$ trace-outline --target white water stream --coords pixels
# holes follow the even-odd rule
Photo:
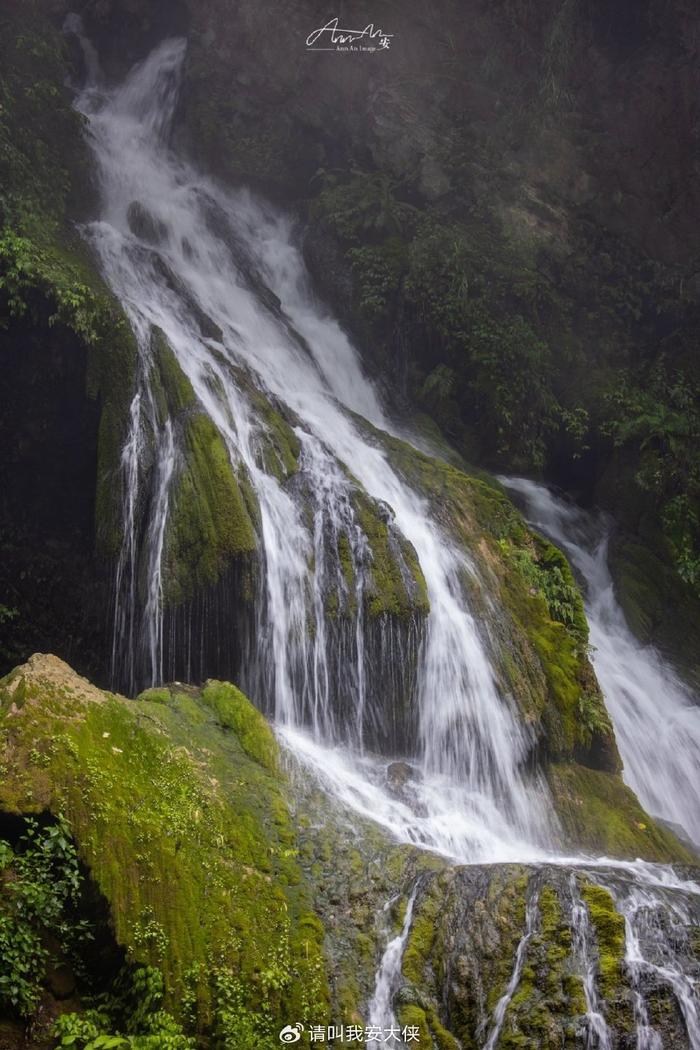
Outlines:
[[[608,563],[608,532],[606,525],[543,486],[525,479],[503,478],[504,484],[524,501],[525,514],[529,521],[565,551],[584,582],[587,616],[590,627],[591,658],[611,716],[624,766],[623,776],[649,812],[681,826],[694,842],[700,843],[700,704],[654,647],[640,644],[634,637],[617,602]]]
[[[404,952],[410,931],[415,902],[420,883],[416,883],[407,903],[404,918],[400,932],[389,940],[383,955],[375,977],[375,992],[368,1006],[368,1025],[383,1029],[395,1026],[396,1019],[393,1009],[393,997],[400,987],[402,982],[401,966]]]
[[[597,985],[597,963],[595,951],[595,936],[588,910],[579,893],[575,873],[570,876],[570,886],[572,902],[571,921],[574,954],[579,960],[587,1010],[587,1048],[597,1048],[597,1050],[611,1050],[611,1041],[610,1032],[603,1011],[603,1007]]]

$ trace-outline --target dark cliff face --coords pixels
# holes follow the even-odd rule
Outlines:
[[[52,13],[81,9],[108,71],[119,75],[164,36],[186,34],[190,44],[188,77],[181,108],[192,146],[224,177],[257,180],[290,201],[314,195],[308,181],[321,166],[377,167],[411,183],[420,197],[467,207],[485,195],[491,206],[507,210],[515,232],[567,246],[571,218],[581,211],[668,264],[688,264],[698,251],[692,229],[700,214],[700,188],[695,176],[698,153],[700,31],[696,12],[688,1],[605,4],[598,0],[533,3],[512,0],[421,3],[340,4],[339,25],[370,22],[391,35],[390,48],[374,54],[341,54],[307,50],[306,38],[331,18],[327,5],[309,0],[285,0],[277,5],[219,0],[135,3],[125,0],[73,4],[44,0],[38,5]]]
[[[0,378],[0,446],[5,450],[0,460],[0,530],[2,553],[0,560],[0,602],[9,610],[1,625],[0,661],[6,666],[29,649],[48,651],[56,647],[72,657],[80,667],[103,678],[108,584],[94,554],[94,510],[99,404],[85,395],[87,354],[74,334],[60,326],[49,328],[29,323],[0,334],[0,355],[3,363]]]

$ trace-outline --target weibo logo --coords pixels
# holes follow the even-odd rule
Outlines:
[[[304,1029],[304,1025],[300,1023],[297,1023],[293,1025],[288,1025],[281,1029],[279,1036],[280,1043],[290,1044],[298,1042]]]

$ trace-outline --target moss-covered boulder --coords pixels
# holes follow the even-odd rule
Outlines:
[[[240,1042],[240,1046],[267,1046],[275,1025],[290,1018],[321,1023],[326,1015],[328,995],[322,952],[323,929],[312,907],[307,883],[297,860],[297,842],[286,799],[276,742],[265,720],[235,687],[211,682],[201,691],[183,687],[153,691],[133,702],[94,688],[55,657],[36,655],[0,682],[0,811],[6,815],[62,814],[68,822],[82,861],[109,905],[115,937],[129,962],[152,965],[164,974],[167,1006],[182,1020],[187,1007],[190,1022],[203,1032],[228,1025],[229,1040],[235,1030],[257,1033],[258,1042]]]

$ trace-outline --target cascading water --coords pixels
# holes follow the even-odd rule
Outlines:
[[[123,455],[124,541],[116,582],[115,665],[126,667],[126,689],[158,681],[162,673],[162,553],[169,492],[182,452],[168,422],[155,413],[151,359],[154,329],[162,332],[203,408],[223,438],[234,466],[244,467],[260,507],[259,541],[264,555],[264,588],[258,618],[255,667],[243,683],[259,701],[273,695],[275,720],[293,734],[306,725],[316,744],[363,749],[368,728],[386,716],[367,694],[370,657],[361,610],[364,573],[374,554],[349,498],[355,484],[385,508],[391,536],[406,538],[417,552],[431,608],[420,637],[414,627],[416,674],[412,704],[417,716],[418,759],[425,781],[421,801],[441,800],[428,844],[450,837],[461,856],[481,857],[513,854],[514,844],[547,840],[541,787],[522,773],[530,739],[507,699],[498,694],[487,651],[463,594],[462,577],[470,566],[430,517],[425,501],[396,475],[383,450],[365,436],[349,412],[358,413],[384,431],[391,427],[345,333],[313,301],[289,222],[245,192],[230,195],[171,155],[165,142],[176,103],[185,41],[168,39],[112,91],[92,82],[80,95],[79,106],[87,117],[102,188],[102,217],[85,229],[107,280],[124,305],[137,337],[141,358],[129,438]],[[260,392],[283,403],[298,421],[299,475],[292,489],[263,467],[260,444],[266,426],[239,375]],[[339,641],[325,620],[325,584],[335,569],[333,543],[340,529],[349,542],[358,610],[350,640]],[[405,633],[398,640],[386,623],[373,661],[393,668],[411,664]],[[464,816],[459,843],[445,808],[445,793]],[[147,575],[146,602],[137,600],[138,571]],[[146,449],[155,449],[156,465],[147,478]],[[148,521],[139,529],[134,517],[145,510]],[[339,723],[342,705],[352,714]]]
[[[101,85],[94,51],[83,41],[91,78],[77,104],[86,116],[102,189],[102,215],[84,231],[133,326],[140,357],[127,437],[121,459],[123,545],[116,565],[113,671],[130,692],[165,677],[164,551],[173,487],[185,457],[182,436],[155,396],[152,379],[154,335],[160,331],[225,446],[234,470],[243,469],[257,498],[262,575],[251,658],[243,683],[259,703],[270,702],[281,739],[298,764],[313,772],[337,804],[382,824],[394,837],[466,862],[541,861],[551,838],[544,788],[522,771],[531,741],[507,699],[499,695],[489,657],[461,585],[472,568],[432,518],[424,499],[404,483],[353,414],[388,432],[392,427],[344,332],[314,301],[289,221],[244,192],[228,193],[170,154],[166,141],[177,98],[185,42],[169,39],[113,90]],[[615,615],[605,621],[604,586],[590,611],[597,666],[613,714],[630,781],[650,807],[699,834],[679,789],[699,767],[694,743],[670,738],[660,756],[657,725],[645,749],[638,723],[648,717],[653,701],[637,704],[638,687],[614,690],[619,675],[603,636],[608,629],[623,631]],[[374,551],[352,501],[355,486],[378,504],[398,552],[402,536],[418,554],[431,611],[395,631],[388,618],[372,631],[364,615],[364,596]],[[389,737],[386,711],[369,685],[414,665],[401,684],[410,690],[418,742],[405,775],[392,785],[392,761],[368,753],[367,738]],[[264,443],[267,425],[252,391],[287,407],[299,445],[298,472],[291,486],[265,468]],[[484,1037],[495,1047],[538,920],[534,897],[508,988]],[[695,1047],[692,985],[670,950],[665,966]],[[401,938],[377,973],[376,1012],[388,1012],[400,965]],[[356,609],[349,632],[327,622],[325,599],[330,583]],[[629,965],[665,967],[654,961],[629,907]],[[572,520],[550,515],[558,541],[591,568],[599,563],[568,535]],[[662,878],[642,865],[621,866],[663,907]],[[639,990],[639,1050],[655,1048],[654,1037]],[[346,540],[352,573],[339,573],[336,550],[341,536]],[[642,667],[639,646],[629,667],[644,678],[654,661]],[[656,663],[667,704],[671,676]],[[671,714],[691,718],[691,707],[680,699]],[[204,641],[186,635],[188,652]],[[673,892],[700,893],[686,884]]]
[[[700,968],[693,958],[692,931],[697,926],[700,888],[696,883],[681,881],[664,872],[645,884],[643,868],[636,871],[602,880],[597,873],[594,880],[604,883],[614,896],[617,909],[625,920],[625,966],[632,992],[632,1010],[636,1031],[636,1050],[665,1050],[666,1045],[652,1023],[651,1006],[661,995],[674,1002],[691,1050],[700,1050],[700,1000],[698,996]],[[647,865],[646,874],[652,874]]]
[[[504,485],[524,501],[525,513],[531,523],[564,549],[583,580],[592,649],[592,661],[611,716],[624,766],[623,776],[649,812],[681,826],[694,841],[700,843],[700,704],[653,647],[641,645],[633,636],[616,598],[607,559],[608,533],[605,524],[540,485],[525,479],[503,478]]]
[[[393,998],[401,983],[401,965],[404,951],[410,930],[415,902],[419,886],[418,882],[414,887],[408,900],[401,931],[389,941],[383,955],[375,979],[375,992],[368,1006],[368,1024],[381,1029],[392,1026],[395,1022],[395,1016],[393,1012]]]

